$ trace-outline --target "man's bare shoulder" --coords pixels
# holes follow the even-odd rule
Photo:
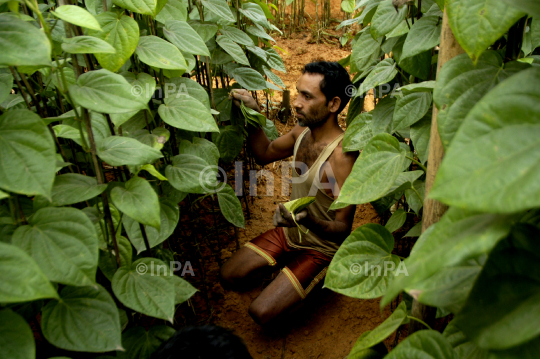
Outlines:
[[[352,151],[344,152],[342,145],[342,141],[341,140],[337,147],[334,149],[333,158],[335,166],[335,172],[345,176],[346,177],[351,171],[353,166],[359,155],[359,151]]]
[[[285,135],[289,135],[296,141],[298,138],[306,128],[307,127],[302,127],[297,124]]]

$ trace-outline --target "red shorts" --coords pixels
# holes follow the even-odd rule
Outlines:
[[[317,283],[323,279],[326,273],[332,258],[320,252],[314,250],[293,248],[289,246],[282,227],[277,227],[262,234],[245,244],[246,247],[251,249],[268,261],[269,265],[273,266],[277,264],[286,265],[281,271],[287,276],[302,299],[304,299]]]

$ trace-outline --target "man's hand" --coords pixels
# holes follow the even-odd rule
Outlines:
[[[273,225],[276,227],[296,227],[296,223],[294,221],[291,213],[287,210],[283,204],[279,204],[275,212],[273,219]],[[306,219],[308,215],[307,209],[305,209],[296,214],[295,219],[298,224],[302,224],[302,221]]]
[[[250,95],[248,91],[244,89],[234,89],[230,91],[229,97],[230,101],[232,99],[234,104],[238,107],[242,106],[240,101],[243,101],[245,106],[250,108],[258,112],[261,112],[258,105],[254,98]]]

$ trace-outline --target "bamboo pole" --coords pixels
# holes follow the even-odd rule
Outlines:
[[[438,109],[434,106],[433,111],[428,160],[425,188],[424,212],[422,220],[422,233],[426,231],[431,225],[439,221],[448,207],[442,203],[428,198],[429,194],[434,182],[435,176],[442,161],[444,155],[444,151],[438,130],[437,121]],[[449,25],[448,16],[445,8],[443,18],[440,48],[437,67],[437,75],[445,63],[456,56],[465,52],[455,38]],[[436,309],[422,304],[414,299],[412,307],[412,316],[422,320],[432,327],[435,319]],[[419,330],[424,329],[423,325],[415,321],[411,321],[409,328],[409,335]]]

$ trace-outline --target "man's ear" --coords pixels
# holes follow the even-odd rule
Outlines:
[[[329,111],[332,112],[338,112],[339,108],[341,104],[341,100],[340,98],[336,96],[328,103]]]

